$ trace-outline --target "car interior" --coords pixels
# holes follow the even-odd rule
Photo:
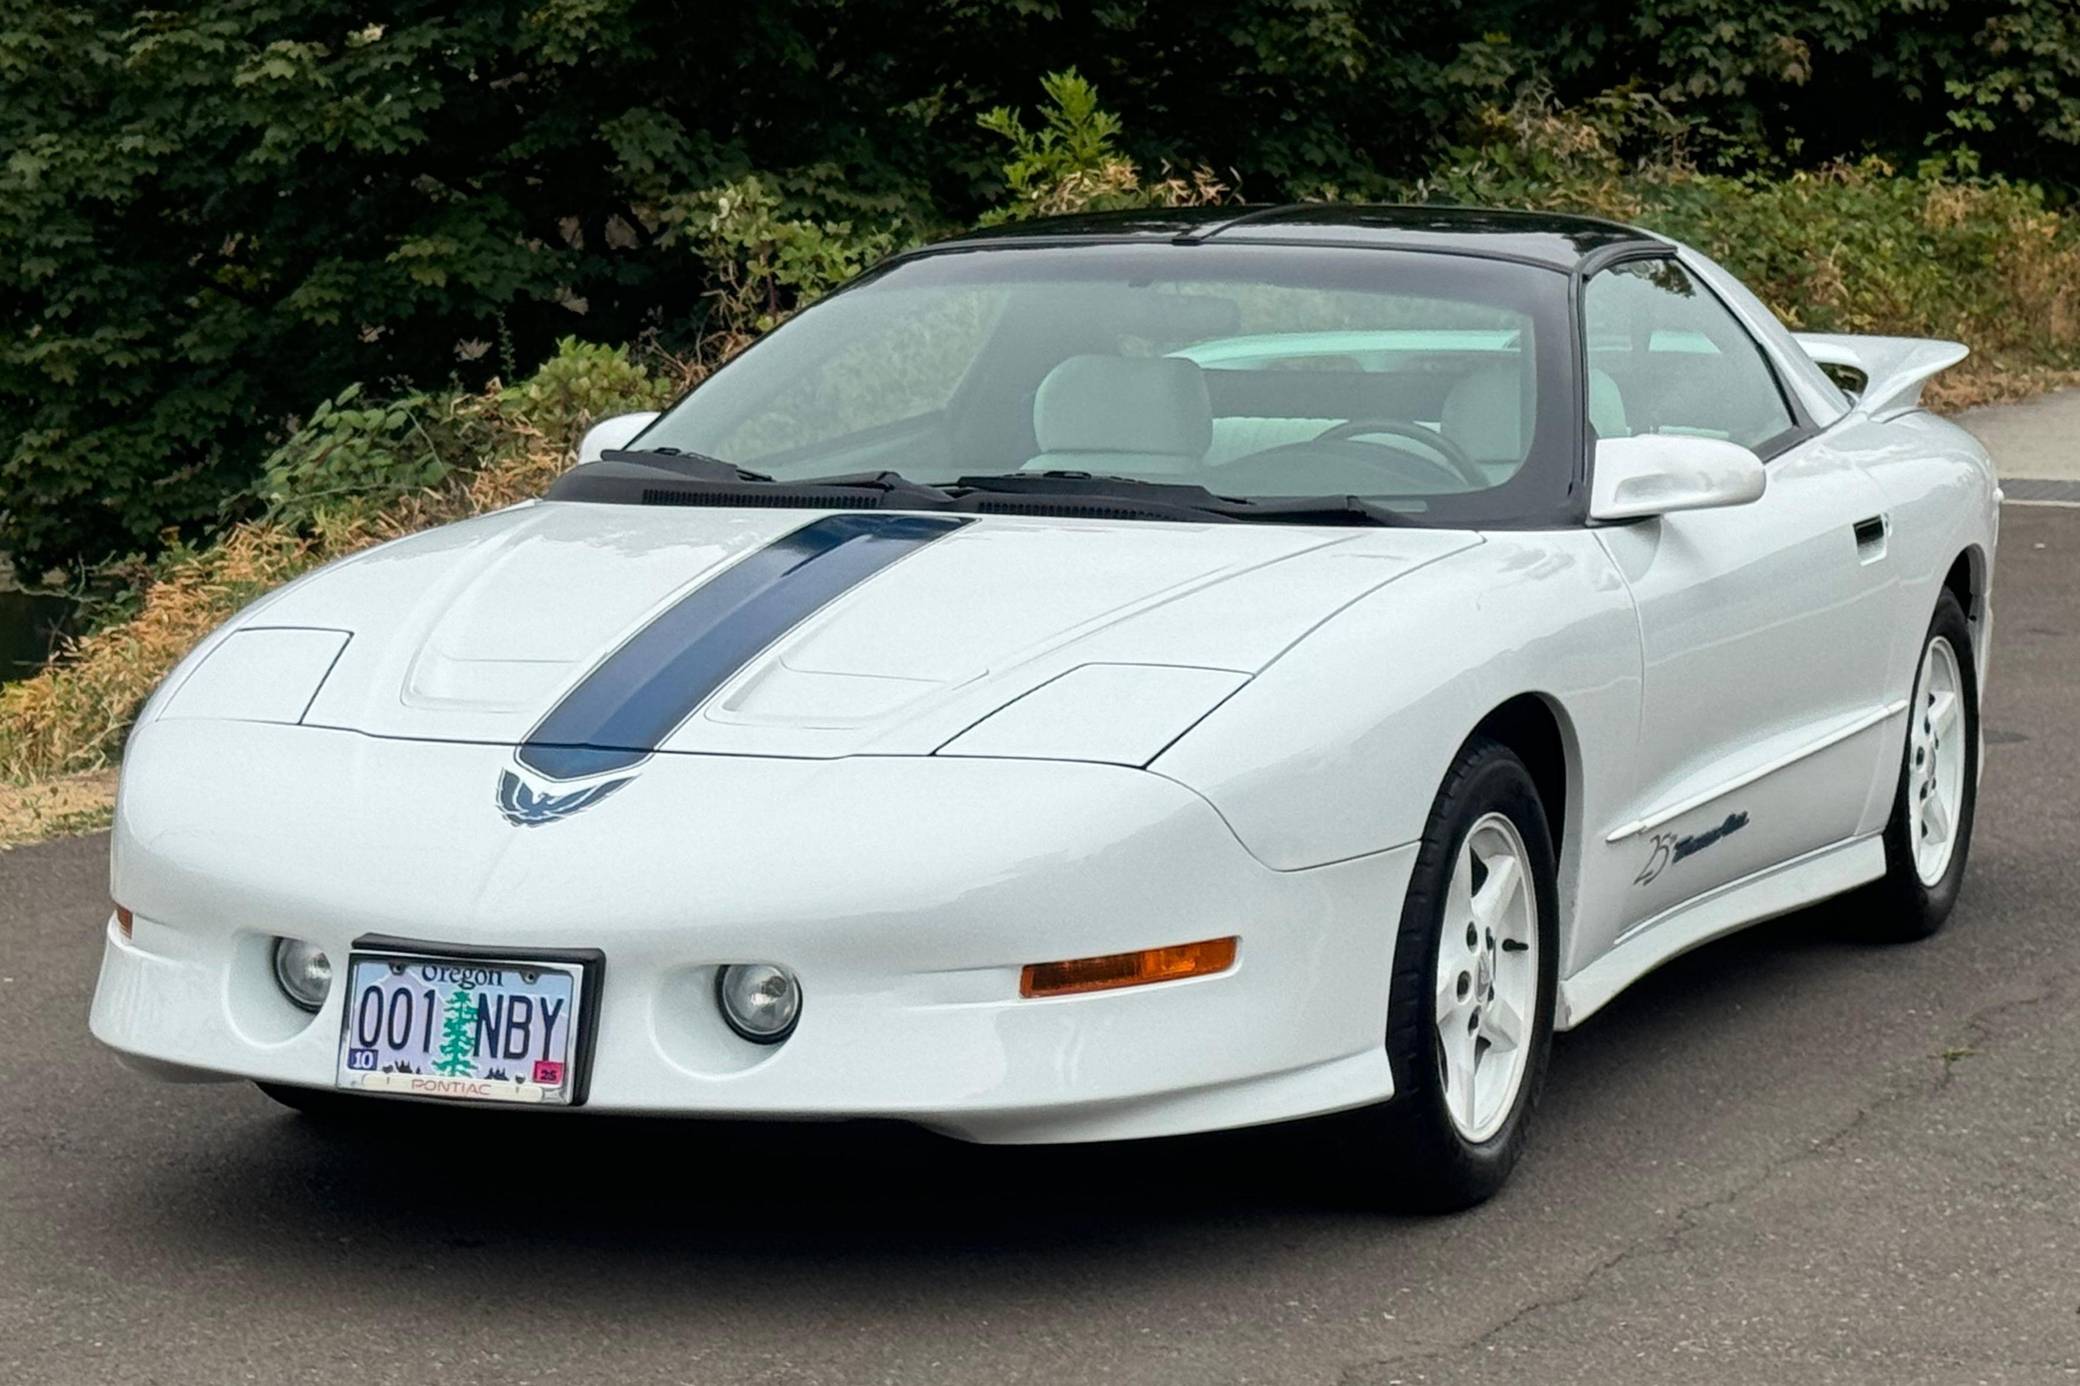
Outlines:
[[[1530,449],[1536,382],[1520,352],[1431,352],[1414,361],[1382,363],[1370,371],[1351,355],[1334,358],[1330,369],[1295,370],[1275,355],[1206,370],[1188,349],[1161,358],[1076,354],[1051,369],[1035,391],[1031,415],[1037,451],[1023,466],[1028,471],[1071,470],[1155,480],[1188,480],[1250,494],[1313,494],[1353,489],[1412,494],[1478,490],[1503,484],[1522,465]],[[1610,374],[1596,370],[1591,377],[1590,418],[1600,437],[1627,433],[1623,397]],[[1268,353],[1277,351],[1276,338],[1263,341]]]
[[[1574,417],[1564,370],[1543,341],[1570,328],[1546,306],[1544,277],[1519,282],[1454,265],[1399,293],[1367,279],[1334,285],[1308,282],[1076,280],[1030,284],[954,283],[841,295],[721,373],[657,431],[660,440],[787,479],[889,470],[927,484],[1003,474],[1099,476],[1194,486],[1228,497],[1365,496],[1415,514],[1451,505],[1458,515],[1520,512],[1517,482],[1534,457],[1562,457]],[[1590,379],[1590,417],[1600,437],[1627,433],[1631,403],[1610,371]]]
[[[1674,261],[1650,260],[1621,264],[1591,279],[1583,301],[1591,379],[1606,381],[1608,392],[1628,406],[1623,414],[1633,432],[1678,434],[1725,439],[1762,450],[1794,428],[1795,420],[1761,351],[1731,314]],[[1600,436],[1616,436],[1595,419],[1592,396],[1592,419]]]

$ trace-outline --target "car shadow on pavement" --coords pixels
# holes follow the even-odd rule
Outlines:
[[[1275,1227],[1283,1241],[1298,1224],[1379,1232],[1434,1224],[1379,1212],[1381,1188],[1349,1126],[1337,1118],[1232,1133],[1105,1145],[1020,1147],[973,1146],[896,1123],[687,1121],[374,1104],[350,1121],[298,1117],[246,1088],[224,1092],[229,1115],[156,1168],[133,1171],[139,1216],[174,1242],[243,1258],[328,1242],[346,1256],[501,1247],[507,1267],[610,1266],[631,1255],[737,1275],[845,1261],[850,1275],[964,1252],[1078,1259],[1101,1247],[1250,1246]],[[1587,1137],[1637,1125],[1627,1106],[1660,1087],[1694,1082],[1683,1066],[1709,1062],[1715,1026],[1772,995],[1825,990],[1828,977],[1868,953],[1836,937],[1824,915],[1810,910],[1687,955],[1636,986],[1582,1032],[1560,1037],[1531,1155],[1486,1216],[1506,1216],[1513,1201],[1551,1199],[1542,1174]]]

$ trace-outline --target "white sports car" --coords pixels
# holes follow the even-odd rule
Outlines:
[[[291,1106],[365,1112],[385,1097],[721,1116],[896,1117],[977,1141],[1139,1138],[1347,1111],[1389,1164],[1396,1202],[1457,1207],[1492,1193],[1520,1153],[1554,1031],[1579,1024],[1651,967],[1714,936],[1858,887],[1869,933],[1907,939],[1934,931],[1955,901],[1971,835],[1999,491],[1981,448],[1917,404],[1922,381],[1965,354],[1950,342],[1790,335],[1749,292],[1693,249],[1604,221],[1458,210],[1310,206],[1149,213],[1036,223],[904,253],[778,329],[662,415],[607,420],[544,499],[365,551],[263,598],[200,645],[144,709],[124,762],[94,1034],[155,1075],[256,1081]]]

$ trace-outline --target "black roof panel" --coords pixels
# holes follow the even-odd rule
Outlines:
[[[1614,222],[1566,214],[1441,206],[1389,206],[1331,203],[1281,205],[1202,207],[1083,214],[1039,219],[982,230],[956,238],[952,244],[1018,241],[1084,241],[1217,240],[1223,243],[1333,243],[1504,257],[1570,270],[1591,254],[1621,246],[1666,244],[1653,234]]]
[[[1079,213],[1031,219],[971,231],[936,244],[1035,239],[1171,239],[1196,234],[1260,209],[1232,205],[1179,208],[1153,208],[1124,211]]]

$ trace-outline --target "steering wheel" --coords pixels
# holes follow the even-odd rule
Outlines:
[[[1380,435],[1404,438],[1427,450],[1423,456],[1402,452],[1451,473],[1455,479],[1476,490],[1486,490],[1492,483],[1463,448],[1441,433],[1415,424],[1389,420],[1350,420],[1327,429],[1312,440],[1313,444],[1332,443]]]

